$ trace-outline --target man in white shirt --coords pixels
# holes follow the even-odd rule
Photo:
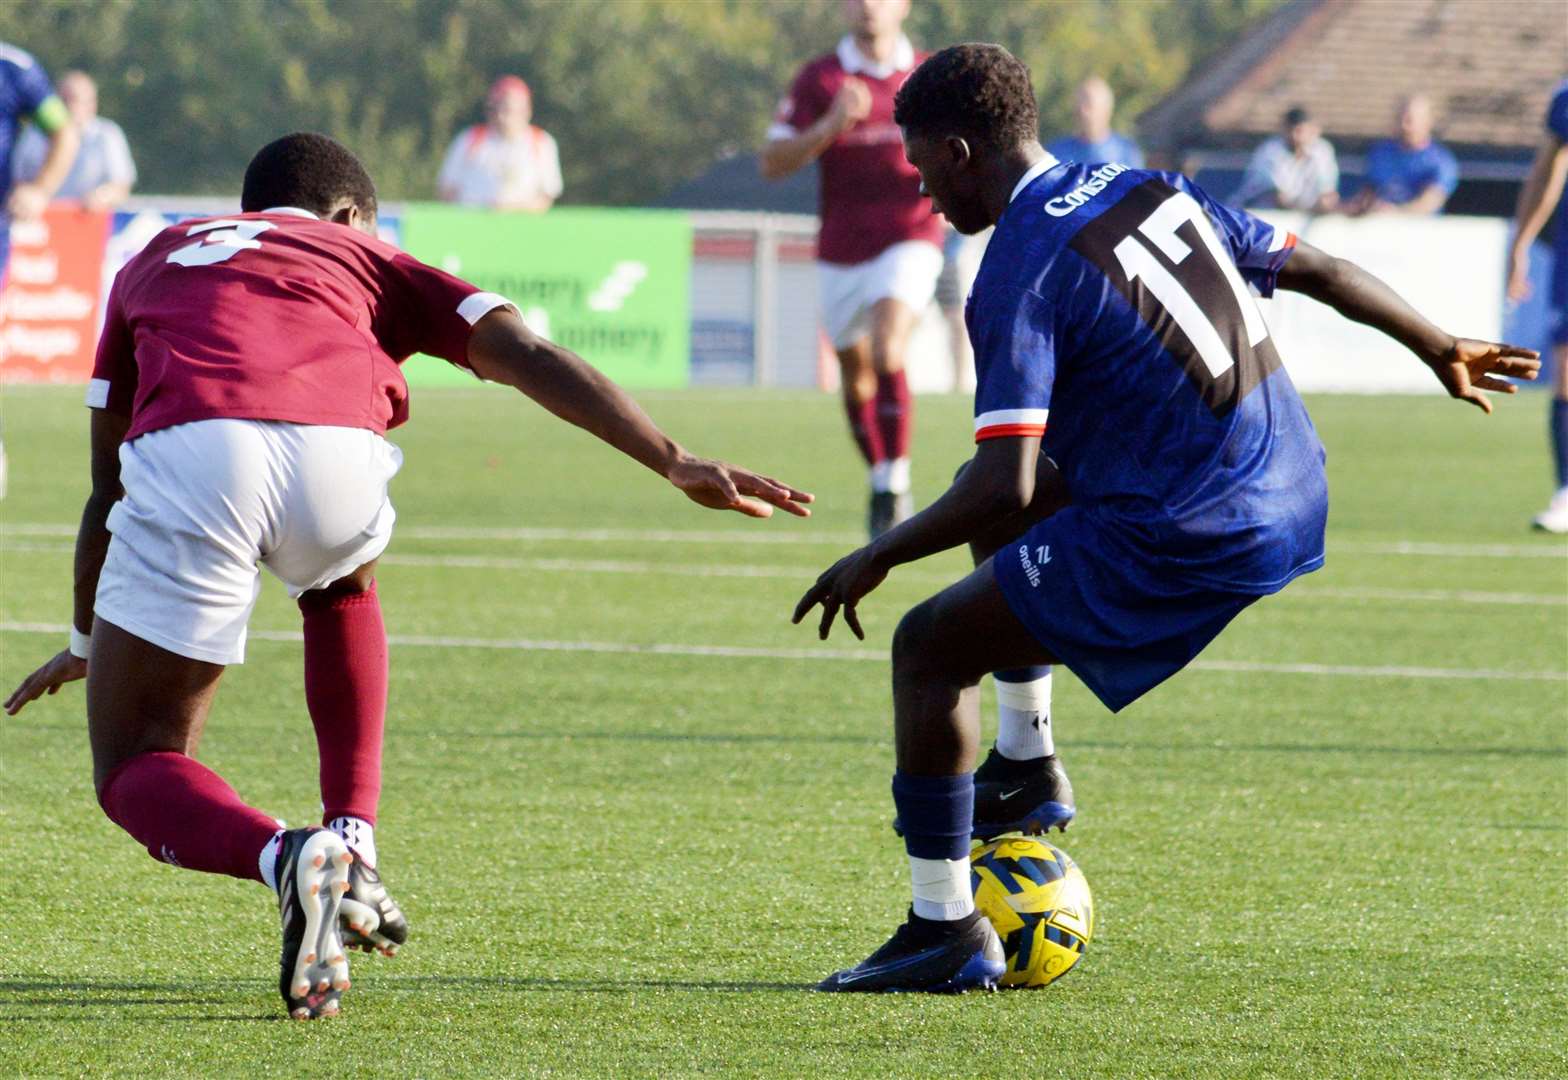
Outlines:
[[[1286,111],[1283,120],[1284,134],[1269,138],[1258,147],[1250,161],[1241,187],[1232,199],[1236,205],[1265,206],[1319,213],[1332,211],[1337,207],[1339,171],[1333,146],[1321,136],[1321,130],[1304,108],[1297,106]]]
[[[453,141],[445,157],[438,179],[439,196],[445,201],[504,210],[543,211],[550,207],[563,189],[556,142],[547,132],[531,124],[532,114],[531,90],[520,77],[509,75],[497,79],[488,92],[486,103],[487,122],[464,129]]]
[[[127,198],[136,180],[137,173],[125,135],[117,123],[98,115],[98,96],[95,81],[80,69],[63,73],[57,85],[57,91],[80,135],[80,147],[71,169],[53,198],[76,201],[93,210],[111,210]],[[19,138],[13,162],[13,176],[18,183],[30,181],[40,173],[51,146],[50,137],[31,125]]]

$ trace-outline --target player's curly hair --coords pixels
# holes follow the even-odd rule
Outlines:
[[[374,215],[378,207],[374,183],[357,157],[343,145],[324,135],[297,131],[268,144],[255,154],[245,172],[241,201],[242,212],[254,212],[278,206],[294,206],[325,216],[349,198],[365,214]]]
[[[987,142],[998,148],[1010,148],[1038,138],[1038,108],[1027,66],[1004,48],[996,44],[966,43],[945,48],[928,58],[908,78],[895,96],[894,120],[900,127],[927,135],[958,135]]]

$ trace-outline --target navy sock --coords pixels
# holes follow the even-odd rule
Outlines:
[[[1033,682],[1050,674],[1052,669],[1049,665],[1038,665],[1034,666],[993,672],[993,678],[1000,682],[1024,683]]]
[[[937,777],[911,775],[898,770],[893,776],[892,791],[908,854],[916,858],[938,860],[968,859],[973,819],[974,786],[972,773]]]
[[[1558,488],[1568,486],[1568,400],[1553,398],[1550,416],[1550,427]]]

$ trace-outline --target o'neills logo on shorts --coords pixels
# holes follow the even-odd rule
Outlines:
[[[1032,561],[1029,547],[1025,545],[1019,545],[1018,552],[1023,572],[1032,587],[1038,587],[1042,579],[1041,568],[1051,562],[1050,545],[1044,545],[1036,547]]]
[[[1128,170],[1127,166],[1119,164],[1107,164],[1093,171],[1088,181],[1064,195],[1052,199],[1046,202],[1044,207],[1047,213],[1054,217],[1066,216],[1102,192],[1115,177]]]
[[[1039,568],[1030,560],[1028,545],[1020,545],[1018,551],[1024,574],[1032,587],[1038,587],[1041,580],[1041,574]]]

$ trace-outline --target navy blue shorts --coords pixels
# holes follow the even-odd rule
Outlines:
[[[1040,522],[993,557],[994,576],[1012,611],[1041,644],[1085,683],[1111,711],[1121,709],[1188,665],[1258,594],[1221,591],[1182,583],[1156,573],[1145,559],[1136,557],[1080,507],[1069,507]]]

